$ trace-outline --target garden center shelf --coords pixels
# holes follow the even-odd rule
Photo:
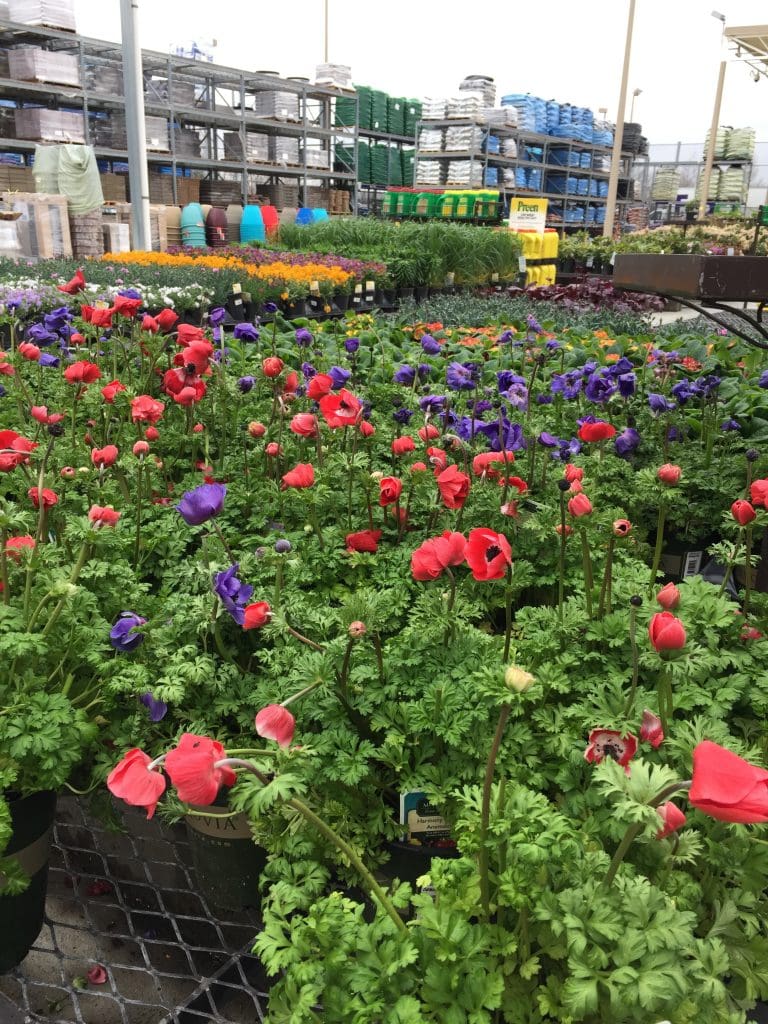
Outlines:
[[[495,188],[502,194],[545,198],[551,201],[547,225],[560,230],[602,230],[607,201],[612,153],[611,147],[531,132],[483,118],[423,120],[417,124],[416,189],[441,187]],[[472,143],[463,148],[449,147],[452,140],[450,129],[476,130],[468,136]],[[633,154],[625,151],[621,158],[620,176],[628,181],[631,176]],[[461,163],[464,180],[458,182],[451,164]],[[425,172],[425,164],[433,166]]]
[[[355,94],[343,89],[216,65],[144,50],[143,55],[148,164],[172,176],[172,199],[177,202],[177,176],[203,172],[203,178],[221,178],[239,184],[243,198],[258,192],[260,185],[291,181],[300,193],[299,202],[305,203],[314,184],[348,189],[355,209],[356,160],[341,169],[335,163],[336,142],[348,136],[347,130],[334,126],[334,103],[340,97],[357,102]],[[5,162],[28,163],[36,143],[79,142],[93,146],[98,158],[112,170],[127,171],[127,148],[122,81],[122,51],[119,44],[85,37],[71,32],[0,20],[0,60],[22,45],[41,55],[42,75],[35,70],[33,82],[13,77],[3,62],[0,80],[0,153],[7,154]],[[15,125],[16,111],[42,109],[46,127],[38,133],[25,129],[21,139]],[[71,71],[66,84],[56,81],[57,70],[46,73],[46,56],[51,66],[66,60]],[[55,118],[60,117],[63,127],[58,131]]]

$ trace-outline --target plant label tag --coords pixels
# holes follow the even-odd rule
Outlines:
[[[316,279],[310,283],[310,291],[314,294],[319,294],[319,283]]]
[[[590,255],[587,259],[586,262],[586,267],[590,269],[593,267],[594,263],[594,257]]]
[[[362,294],[363,288],[362,284],[359,283],[355,285],[354,290],[355,295],[359,295],[358,296]]]
[[[233,305],[238,306],[242,306],[243,302],[242,298],[238,296],[234,298]]]
[[[733,256],[735,251],[733,247],[728,247],[727,252],[727,256]]]
[[[423,791],[411,791],[401,794],[400,802],[400,823],[407,829],[402,838],[404,842],[414,841],[424,844],[429,844],[434,841],[439,840],[451,839],[451,827],[440,814],[439,810],[432,805]]]
[[[491,276],[491,282],[495,284],[499,282],[499,277],[498,273],[493,273]]]
[[[233,286],[233,293],[237,295],[238,295],[242,292],[242,288],[240,283],[234,283]]]
[[[616,254],[615,250],[611,256],[610,261],[610,265],[613,266],[615,265]]]
[[[373,293],[375,290],[375,281],[365,281],[365,289],[366,293]]]
[[[685,578],[699,574],[703,555],[702,551],[691,550],[686,553],[683,568],[682,577]]]
[[[527,268],[526,263],[526,257],[523,255],[518,258],[518,269],[520,274],[525,273]]]

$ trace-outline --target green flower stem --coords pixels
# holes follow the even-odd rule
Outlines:
[[[488,921],[490,916],[489,853],[487,847],[487,839],[490,817],[491,792],[496,762],[506,725],[511,709],[510,705],[505,703],[500,710],[497,726],[487,760],[485,777],[482,796],[479,849],[479,869],[481,904],[481,916],[484,921]]]
[[[718,597],[722,596],[733,573],[735,560],[738,555],[738,546],[734,549],[733,556],[733,560],[729,561],[721,584],[718,590]]]
[[[611,595],[612,573],[613,556],[615,543],[615,537],[611,536],[608,546],[606,558],[605,570],[599,598],[598,619],[603,619],[606,609],[610,614],[611,608]]]
[[[639,676],[639,656],[636,635],[637,613],[637,608],[634,604],[630,604],[629,630],[632,665],[632,677],[630,690],[625,709],[625,716],[629,716],[633,706],[636,694]]]
[[[2,580],[3,588],[2,600],[5,605],[10,605],[10,597],[8,567],[6,547],[8,536],[7,528],[4,525],[0,530],[0,579]]]
[[[315,650],[320,651],[324,651],[323,647],[300,633],[292,627],[286,623],[285,626],[286,631],[300,641]]]
[[[648,598],[652,597],[656,583],[659,566],[661,561],[666,513],[666,506],[663,496],[659,505],[655,546],[652,566],[648,592]]]
[[[583,571],[585,586],[586,610],[588,618],[592,620],[592,591],[594,583],[591,557],[586,528],[582,526],[580,529],[580,534],[582,550],[582,557]]]
[[[276,564],[275,585],[273,601],[275,608],[279,608],[280,606],[283,583],[283,560],[281,555],[279,555]]]
[[[302,698],[314,690],[323,683],[323,678],[318,678],[314,682],[281,702],[280,706],[287,707],[292,703]]]
[[[659,676],[657,687],[659,706],[659,714],[665,735],[669,734],[669,727],[673,717],[674,711],[674,703],[671,674],[667,665],[665,664]]]
[[[449,567],[445,567],[445,571],[449,578],[450,582],[450,589],[446,607],[446,618],[447,624],[444,636],[444,645],[448,645],[452,630],[451,615],[454,605],[456,593],[456,577]]]
[[[753,529],[750,523],[745,529],[745,588],[742,611],[745,618],[748,615],[751,595],[752,577],[752,568],[751,561],[753,542]]]
[[[339,688],[346,698],[348,692],[348,679],[350,664],[351,654],[355,641],[354,637],[350,637],[347,644],[345,651],[339,676]]]
[[[78,559],[73,569],[68,582],[70,586],[74,586],[90,554],[90,543],[86,540],[81,547]],[[62,598],[58,603],[41,634],[44,638],[49,634],[59,617],[66,603],[66,598]],[[29,632],[34,624],[35,614],[28,627]],[[42,607],[42,601],[38,608]]]
[[[508,575],[506,591],[505,612],[505,639],[503,656],[503,660],[506,662],[509,656],[509,652],[511,643],[512,621],[512,606],[514,590],[512,585],[513,577],[513,563],[510,563],[508,570]]]
[[[294,797],[286,800],[285,804],[296,811],[342,854],[356,870],[369,893],[379,904],[384,912],[390,917],[399,932],[404,936],[408,936],[408,929],[385,891],[368,870],[355,850],[302,801]],[[269,785],[270,779],[257,769],[251,762],[234,758],[227,758],[216,763],[216,768],[226,765],[242,768],[256,776],[264,786]]]
[[[379,683],[383,685],[385,681],[383,658],[382,648],[380,635],[378,633],[374,633],[371,638],[374,647],[377,663]]]
[[[347,522],[348,530],[352,531],[352,507],[354,476],[354,459],[356,452],[357,443],[359,434],[356,430],[353,434],[352,445],[347,464],[347,471],[348,475],[347,486]],[[345,445],[347,440],[346,436],[348,428],[345,428]],[[322,539],[320,536],[320,543],[322,548]]]
[[[136,497],[136,517],[134,547],[134,557],[133,559],[134,569],[138,569],[141,533],[142,501],[142,483],[143,457],[140,457],[137,469]]]
[[[315,503],[314,495],[310,494],[309,502],[310,512],[310,518],[313,530],[317,538],[320,549],[323,550],[325,546],[322,531],[320,526]]]
[[[561,633],[563,629],[564,613],[564,593],[565,559],[567,536],[565,494],[562,490],[559,492],[560,502],[560,538],[558,568],[558,618]]]
[[[630,825],[615,852],[602,884],[607,888],[611,886],[621,863],[624,859],[633,841],[642,831],[645,826],[643,822],[638,822]],[[692,785],[691,781],[670,784],[647,803],[649,807],[656,808],[676,792],[689,790]]]
[[[214,530],[222,544],[225,551],[230,560],[230,564],[234,564],[236,560],[234,554],[225,538],[221,529],[218,523],[214,518],[211,522]]]

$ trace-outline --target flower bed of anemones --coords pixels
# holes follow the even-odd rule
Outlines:
[[[222,801],[223,812],[244,811],[268,857],[262,880],[264,927],[255,945],[274,981],[269,1016],[275,1021],[379,1022],[737,1022],[768,991],[766,742],[768,600],[762,590],[768,501],[768,378],[762,353],[725,334],[679,337],[552,329],[532,319],[463,328],[352,317],[319,326],[305,321],[224,327],[223,309],[196,328],[127,287],[102,304],[80,301],[88,282],[80,274],[67,284],[67,301],[30,322],[29,295],[0,314],[6,342],[0,357],[0,693],[0,774],[4,793],[94,782],[152,815]],[[18,866],[5,859],[0,867],[18,885]],[[0,844],[9,838],[8,818],[0,813]]]

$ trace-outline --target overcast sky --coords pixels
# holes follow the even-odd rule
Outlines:
[[[553,0],[526,5],[509,0],[485,0],[471,5],[449,4],[441,0],[392,0],[378,4],[349,0],[330,0],[329,60],[352,67],[353,80],[400,96],[452,96],[466,74],[483,74],[495,77],[499,94],[523,92],[594,109],[607,107],[610,120],[616,117],[629,0]],[[634,88],[643,89],[635,101],[634,116],[652,143],[702,141],[711,119],[720,54],[721,22],[711,16],[713,1],[731,26],[768,24],[767,0],[637,0],[627,110]],[[323,60],[323,0],[283,0],[268,3],[239,0],[138,0],[142,46],[166,52],[175,44],[216,42],[216,62],[250,70],[273,70],[285,75],[306,75],[314,79],[315,65]],[[758,140],[768,140],[768,78],[755,83],[745,65],[733,62],[727,70],[721,124],[756,128]],[[74,0],[79,33],[111,40],[120,40],[120,0]]]

